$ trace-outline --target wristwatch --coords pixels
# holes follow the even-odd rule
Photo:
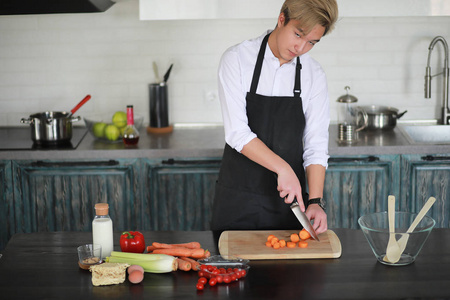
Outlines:
[[[325,212],[325,200],[324,202],[323,198],[319,197],[320,198],[313,198],[308,200],[308,207],[311,204],[318,204]]]

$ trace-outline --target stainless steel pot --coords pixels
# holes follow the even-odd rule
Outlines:
[[[21,123],[30,124],[31,130],[31,137],[34,142],[38,144],[60,144],[69,143],[72,137],[72,122],[76,122],[81,120],[81,117],[72,117],[70,112],[59,112],[47,111],[47,112],[32,114],[28,119],[24,118],[21,119]]]
[[[407,111],[401,112],[403,113],[398,113],[398,109],[392,107],[371,105],[372,106],[362,106],[361,108],[367,113],[368,119],[368,123],[365,129],[372,130],[389,130],[395,128],[398,119],[402,117]]]

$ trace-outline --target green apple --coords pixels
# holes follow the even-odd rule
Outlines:
[[[119,128],[119,129],[125,127],[127,124],[127,115],[125,112],[121,111],[116,111],[118,112],[115,112],[112,118],[112,120],[113,124]]]
[[[106,123],[102,122],[98,122],[93,125],[92,129],[94,136],[100,138],[104,137],[104,130],[107,125]]]
[[[120,130],[115,125],[109,124],[108,126],[107,124],[104,130],[104,134],[107,140],[114,141],[118,139],[120,135]]]

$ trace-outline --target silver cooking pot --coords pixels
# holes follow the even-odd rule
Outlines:
[[[31,137],[33,141],[38,144],[58,144],[69,143],[72,137],[72,122],[76,122],[81,120],[81,117],[72,117],[70,112],[59,112],[47,111],[47,112],[32,114],[28,119],[24,118],[21,119],[21,123],[30,124],[31,130]]]
[[[366,129],[371,130],[380,130],[378,129],[387,130],[392,129],[396,126],[397,120],[403,116],[407,111],[401,112],[403,113],[398,113],[398,109],[392,107],[371,105],[372,106],[362,106],[361,108],[366,112],[368,117],[368,121]]]

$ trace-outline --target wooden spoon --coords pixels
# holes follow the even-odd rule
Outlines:
[[[388,213],[389,235],[389,239],[386,251],[386,255],[383,259],[384,261],[393,263],[393,259],[396,258],[397,253],[400,251],[400,248],[395,237],[395,197],[391,195],[389,195],[388,200]]]
[[[400,258],[406,247],[409,237],[409,233],[413,232],[416,227],[434,203],[437,200],[433,197],[430,197],[420,211],[408,229],[405,235],[404,233],[401,238],[397,241],[399,247],[398,252],[394,253],[394,252],[390,254],[389,259],[390,263],[396,263]]]

